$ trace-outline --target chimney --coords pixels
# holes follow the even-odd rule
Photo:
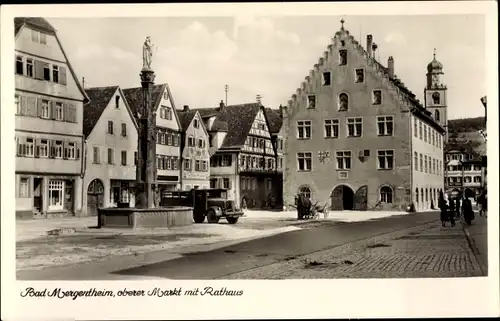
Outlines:
[[[185,112],[190,110],[188,105],[184,105],[183,107],[183,111],[185,111]]]
[[[373,39],[372,35],[367,35],[367,46],[366,44],[367,52],[369,57],[372,57],[372,45]]]
[[[392,56],[389,56],[388,61],[387,67],[388,69],[388,74],[391,79],[394,78],[394,60]]]

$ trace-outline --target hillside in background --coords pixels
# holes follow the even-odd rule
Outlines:
[[[486,145],[479,131],[486,129],[484,121],[485,117],[476,117],[474,118],[454,119],[448,121],[448,125],[449,137],[447,149],[450,150],[463,150],[468,151],[477,156],[482,155],[486,155]]]

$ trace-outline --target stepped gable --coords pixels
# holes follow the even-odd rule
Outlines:
[[[123,89],[123,93],[134,116],[137,118],[137,109],[142,103],[143,96],[142,95],[142,87]],[[166,84],[160,84],[152,86],[151,93],[151,100],[156,109],[158,108],[158,102],[161,96],[165,89]]]
[[[191,123],[196,114],[196,112],[195,110],[191,110],[187,111],[177,110],[177,115],[178,113],[180,123],[183,130],[184,131],[186,131]]]
[[[269,130],[271,134],[277,134],[281,130],[282,124],[282,118],[278,110],[277,110],[270,108],[265,108],[264,111],[269,124]]]
[[[312,77],[319,68],[321,66],[329,60],[332,55],[336,55],[335,48],[343,40],[346,44],[350,43],[358,53],[362,55],[366,61],[368,66],[372,67],[373,71],[378,74],[382,81],[383,85],[391,88],[393,93],[400,102],[400,103],[414,114],[425,120],[433,127],[440,132],[444,133],[445,129],[435,122],[430,113],[419,101],[414,93],[409,90],[405,85],[397,76],[390,77],[387,68],[377,61],[374,57],[370,57],[368,53],[360,43],[342,26],[341,30],[336,32],[331,44],[327,48],[323,55],[314,66],[300,86],[288,101],[288,113],[292,114],[295,103],[301,98],[305,90],[311,86]]]
[[[114,94],[119,87],[117,86],[110,86],[106,87],[101,87],[89,88],[85,90],[85,91],[91,102],[84,105],[83,112],[83,134],[88,137],[97,123],[105,109],[108,105]]]

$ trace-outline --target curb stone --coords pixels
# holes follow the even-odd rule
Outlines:
[[[487,269],[483,262],[480,258],[480,252],[476,245],[476,244],[467,227],[467,225],[461,217],[460,222],[461,224],[468,243],[476,259],[479,264],[483,276],[486,275],[486,271]]]

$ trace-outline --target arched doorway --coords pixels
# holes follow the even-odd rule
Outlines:
[[[87,214],[90,216],[97,216],[97,208],[103,207],[104,203],[104,186],[101,180],[95,179],[88,185],[87,196]]]
[[[465,198],[474,198],[475,196],[474,190],[473,192],[470,188],[466,188],[468,189],[465,189],[464,194]]]
[[[354,192],[349,186],[345,185],[340,185],[335,187],[330,196],[331,200],[331,210],[354,210]]]

